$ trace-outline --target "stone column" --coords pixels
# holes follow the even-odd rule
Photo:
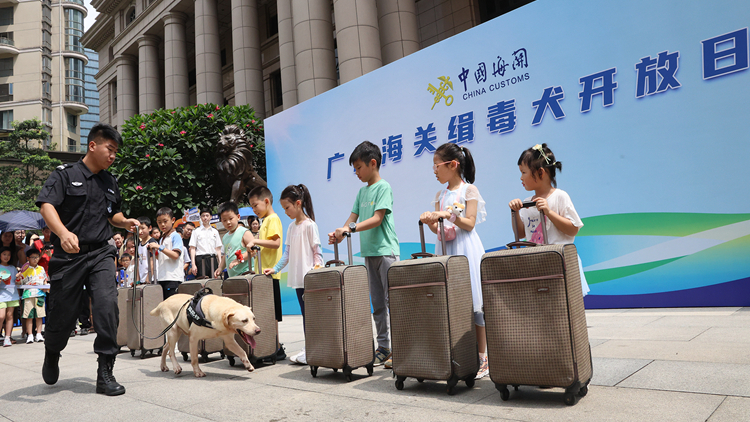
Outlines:
[[[185,23],[188,17],[186,14],[179,12],[172,12],[163,19],[164,23],[165,63],[165,108],[170,109],[181,107],[185,107],[189,105],[189,89],[186,35]]]
[[[292,0],[293,32],[295,56],[295,65],[298,101],[302,102],[335,87],[337,83],[334,52],[333,31],[331,16],[330,0]]]
[[[280,70],[282,89],[282,96],[283,106],[285,110],[297,104],[297,89],[294,48],[292,10],[291,0],[277,0],[278,32]]]
[[[121,129],[125,121],[138,113],[138,96],[136,74],[136,70],[137,62],[135,57],[128,55],[122,55],[117,60],[117,111],[117,119],[116,123],[119,129]]]
[[[378,17],[375,0],[334,0],[334,7],[340,82],[342,84],[365,74],[382,66],[380,40],[378,25]]]
[[[235,105],[250,105],[255,111],[256,117],[265,118],[265,107],[260,39],[258,24],[257,0],[231,0],[232,31]]]
[[[417,13],[415,1],[409,0],[377,0],[378,18],[380,41],[383,66],[419,50],[419,39],[417,21]]]
[[[195,0],[195,31],[196,37],[195,42],[196,64],[196,88],[197,104],[211,103],[223,106],[224,101],[219,38],[217,6],[217,0]]]
[[[139,114],[147,114],[151,113],[155,110],[162,107],[161,94],[161,77],[159,65],[158,49],[157,49],[159,38],[151,35],[144,35],[138,39],[139,67],[138,87],[139,97]]]

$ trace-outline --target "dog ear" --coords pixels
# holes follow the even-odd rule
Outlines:
[[[234,312],[230,312],[225,314],[224,321],[225,326],[230,329],[232,328],[232,326],[230,322],[230,320],[235,314]]]

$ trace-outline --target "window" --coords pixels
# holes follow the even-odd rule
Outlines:
[[[133,22],[136,18],[136,12],[135,7],[131,7],[126,14],[126,26]]]
[[[78,118],[76,115],[68,114],[67,115],[67,123],[68,131],[72,133],[76,133],[77,131],[78,122]]]
[[[68,138],[67,141],[67,151],[70,152],[78,152],[78,142],[71,138]]]
[[[221,49],[220,52],[220,58],[221,66],[223,67],[227,65],[227,54],[226,49]]]
[[[51,7],[48,5],[44,4],[42,8],[43,16],[43,21],[49,24],[51,24]]]
[[[84,102],[85,93],[83,77],[84,75],[84,64],[83,60],[72,58],[65,58],[65,69],[66,101]]]
[[[51,48],[51,32],[43,29],[42,32],[43,46],[49,48]]]
[[[195,69],[188,71],[188,78],[189,86],[191,87],[196,85],[196,71]]]
[[[14,41],[13,32],[0,32],[0,44],[3,44],[14,45]]]
[[[13,110],[2,110],[4,111],[0,111],[0,129],[12,129],[13,114]]]
[[[83,36],[84,28],[84,14],[79,10],[70,8],[68,9],[64,9],[65,15],[65,50],[74,51],[84,53],[84,48],[80,42],[80,38]]]
[[[2,102],[13,101],[13,84],[11,83],[7,83],[5,84],[0,84],[0,102]]]
[[[52,112],[51,108],[46,108],[46,107],[42,109],[43,124],[44,123],[45,123],[51,126],[52,124]]]
[[[274,109],[283,105],[283,96],[280,71],[276,71],[270,74],[271,94],[272,108]]]
[[[46,56],[42,56],[42,67],[44,72],[51,73],[52,66],[51,61],[51,57]]]
[[[277,6],[275,1],[271,2],[269,1],[266,5],[266,18],[267,38],[270,38],[278,33],[278,21]]]
[[[14,8],[12,7],[7,7],[3,8],[0,8],[0,25],[11,25],[14,23],[13,18]]]
[[[12,57],[10,58],[6,58],[0,59],[0,77],[4,77],[13,76],[13,59]]]

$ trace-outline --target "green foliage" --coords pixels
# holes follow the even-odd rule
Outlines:
[[[29,148],[29,141],[45,141],[50,136],[38,119],[33,119],[20,122],[16,121],[12,123],[14,130],[5,141],[0,142],[0,160],[5,161],[7,165],[0,167],[0,211],[26,210],[38,211],[35,201],[49,173],[62,162],[48,156],[47,152],[39,148]]]
[[[265,149],[262,122],[254,118],[254,110],[248,106],[228,106],[220,107],[210,103],[171,110],[160,109],[149,115],[137,115],[127,121],[121,129],[124,144],[110,170],[117,177],[123,200],[123,210],[128,217],[149,216],[154,221],[156,211],[163,206],[170,207],[178,217],[184,209],[195,207],[215,207],[229,198],[231,189],[222,183],[218,177],[215,160],[215,150],[220,134],[227,125],[236,124],[242,128],[251,144],[255,169],[264,179],[266,174],[265,161]]]

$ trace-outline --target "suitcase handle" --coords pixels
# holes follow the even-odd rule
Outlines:
[[[347,265],[343,261],[339,259],[338,244],[334,242],[334,253],[335,259],[326,262],[324,267]],[[347,242],[348,250],[349,265],[353,265],[353,255],[351,241],[351,232],[345,232],[341,235],[346,238]]]
[[[515,241],[507,244],[507,248],[511,249],[515,247],[528,247],[539,246],[539,244],[533,242],[527,241],[520,241],[518,230],[516,224],[516,211],[511,210],[511,216],[513,232],[514,232]],[[544,244],[548,244],[548,237],[547,233],[545,217],[544,212],[540,210],[541,221],[543,238]],[[521,207],[525,208],[536,207],[536,202],[524,202]]]
[[[411,254],[412,259],[424,258],[437,256],[437,254],[427,253],[426,250],[426,246],[424,230],[424,223],[419,219],[420,240],[421,244],[421,252]],[[438,224],[439,230],[441,233],[441,243],[442,247],[443,255],[445,255],[446,247],[444,224],[443,218],[438,218]]]

